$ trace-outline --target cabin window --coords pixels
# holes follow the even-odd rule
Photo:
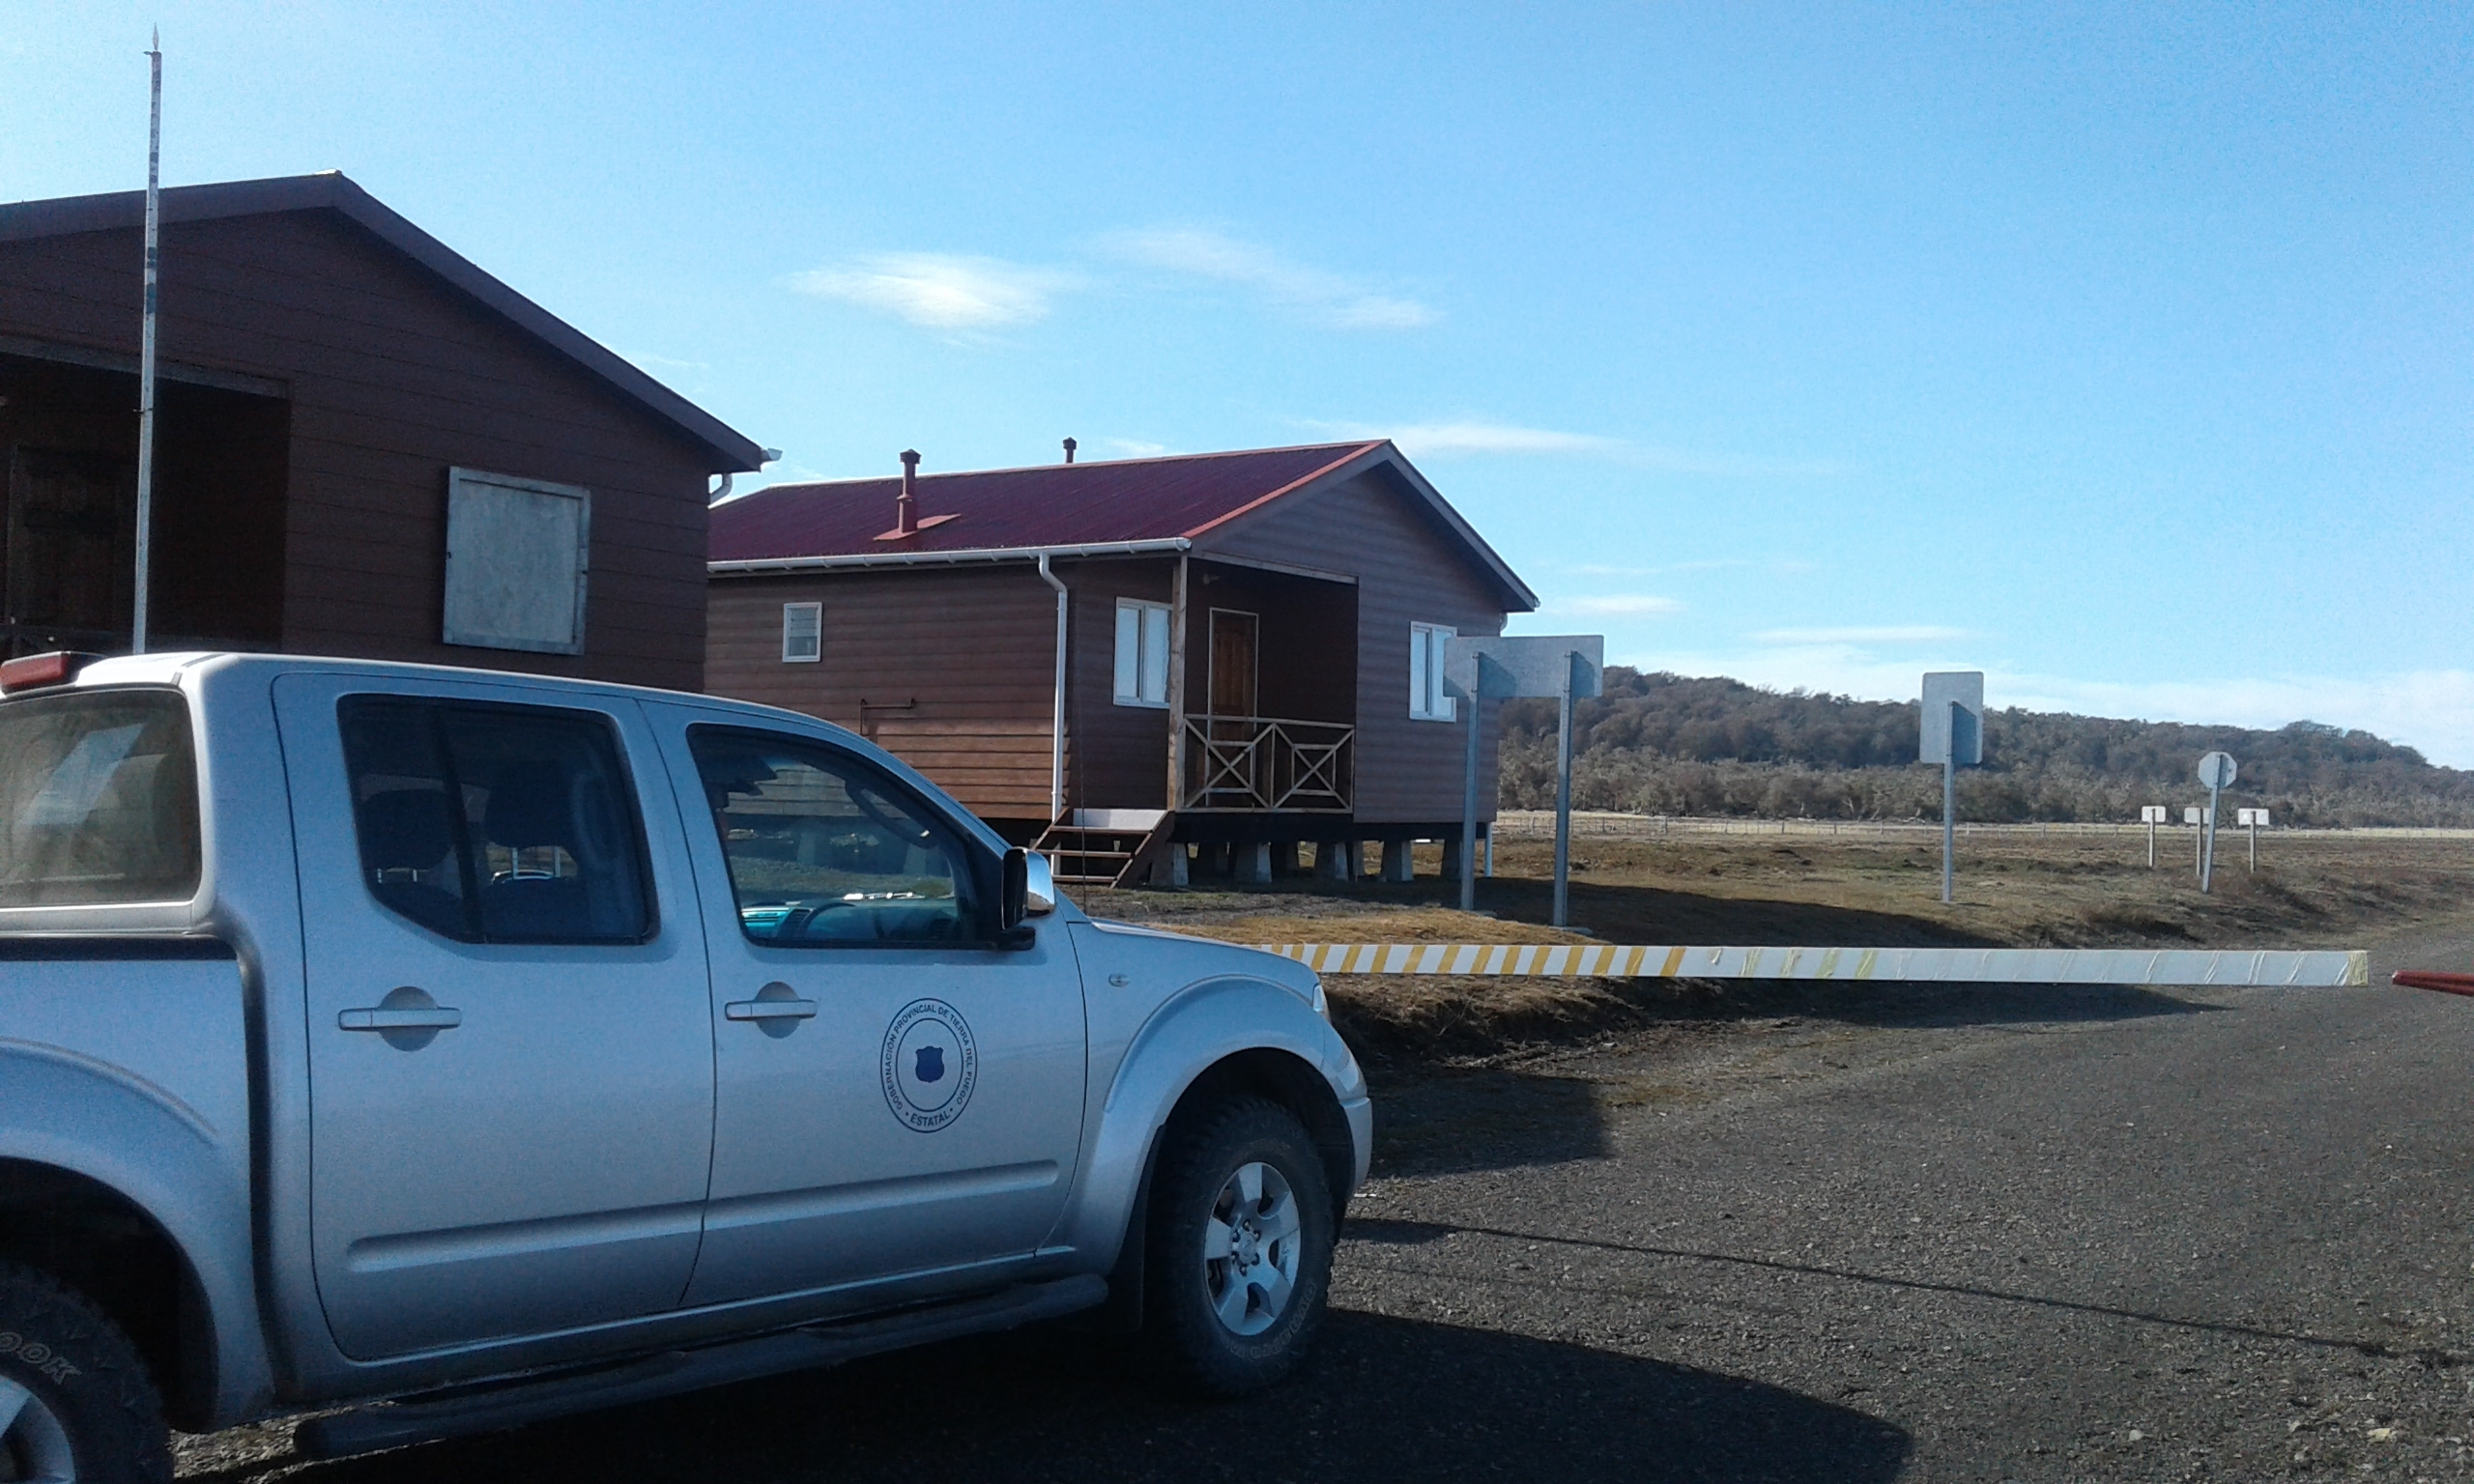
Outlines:
[[[783,606],[782,659],[785,663],[815,663],[820,660],[821,603],[817,602],[788,603]]]
[[[580,487],[458,468],[449,469],[442,639],[449,644],[564,654],[583,653],[590,544],[590,492]]]
[[[1457,634],[1453,627],[1413,622],[1410,637],[1409,714],[1412,719],[1450,721],[1456,719],[1455,699],[1445,691],[1444,672],[1448,642]]]
[[[1170,612],[1168,605],[1131,599],[1117,600],[1114,672],[1115,702],[1121,705],[1165,707],[1167,703]]]

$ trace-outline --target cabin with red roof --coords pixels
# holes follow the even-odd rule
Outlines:
[[[1385,875],[1405,879],[1411,841],[1458,839],[1470,709],[1443,688],[1443,642],[1453,635],[1499,635],[1507,614],[1534,610],[1537,596],[1390,442],[1370,442],[1100,462],[1068,462],[1021,469],[922,474],[907,452],[902,476],[773,486],[712,508],[705,674],[708,691],[804,711],[852,728],[898,754],[1010,837],[1048,849],[1064,879],[1130,884],[1224,870],[1243,881],[1308,868],[1337,878],[1358,874],[1364,845],[1381,842]],[[1493,818],[1493,738],[1481,737],[1481,821]]]

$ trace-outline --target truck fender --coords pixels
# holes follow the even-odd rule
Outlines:
[[[0,1160],[45,1169],[82,1180],[135,1209],[168,1242],[198,1313],[186,1318],[205,1324],[207,1334],[187,1336],[178,1376],[158,1378],[183,1426],[200,1427],[261,1412],[273,1396],[272,1375],[260,1336],[251,1266],[248,1128],[220,1129],[172,1093],[128,1070],[58,1046],[0,1037]]]
[[[1295,991],[1260,979],[1227,975],[1199,982],[1170,997],[1152,1013],[1125,1048],[1102,1105],[1083,1182],[1059,1228],[1063,1241],[1100,1270],[1115,1267],[1161,1131],[1189,1090],[1208,1072],[1232,1059],[1268,1052],[1313,1075],[1292,1079],[1301,1089],[1311,1083],[1328,1107],[1300,1109],[1311,1130],[1337,1128],[1354,1144],[1357,1123],[1342,1110],[1366,1099],[1364,1073],[1343,1041]],[[1366,1150],[1353,1147],[1343,1168],[1334,1172],[1343,1200],[1365,1167]]]

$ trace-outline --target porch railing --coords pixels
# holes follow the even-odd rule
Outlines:
[[[1353,806],[1354,726],[1289,719],[1198,715],[1185,719],[1185,778],[1179,782],[1179,810],[1193,812],[1348,812]]]

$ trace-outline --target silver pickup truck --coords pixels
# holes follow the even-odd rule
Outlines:
[[[296,1445],[324,1456],[458,1435],[1070,1314],[1136,1334],[1188,1387],[1227,1396],[1266,1386],[1294,1366],[1319,1324],[1337,1224],[1369,1159],[1366,1083],[1310,972],[1272,955],[1093,921],[1055,895],[1043,861],[1006,843],[901,762],[845,730],[799,715],[689,695],[447,669],[249,654],[12,660],[0,680],[0,1481],[166,1479],[169,1435],[314,1409]]]

